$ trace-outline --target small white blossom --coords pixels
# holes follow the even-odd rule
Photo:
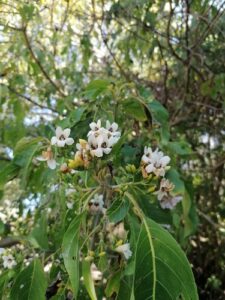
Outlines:
[[[14,258],[11,254],[7,255],[3,255],[2,257],[3,261],[3,267],[5,268],[12,269],[17,264]]]
[[[46,161],[49,168],[51,169],[55,169],[56,167],[56,162],[53,156],[53,152],[52,152],[51,148],[48,148],[47,151],[43,151],[42,154],[42,156],[38,156],[36,159],[40,161]]]
[[[72,145],[74,143],[74,139],[69,137],[71,130],[68,128],[64,129],[64,131],[61,127],[57,127],[56,130],[56,136],[53,136],[51,139],[51,144],[53,145],[57,145],[59,147],[64,147],[66,145]]]
[[[165,174],[166,169],[169,162],[170,162],[170,158],[168,156],[164,156],[164,154],[161,150],[160,152],[157,148],[154,152],[150,147],[145,147],[144,151],[144,155],[142,157],[142,163],[144,166],[144,172],[146,172],[148,174],[153,173],[157,176],[162,176],[162,178]]]
[[[103,273],[97,269],[96,265],[93,263],[91,265],[91,276],[94,282],[95,281],[101,281],[103,277]]]
[[[89,203],[88,202],[90,212],[93,214],[100,212],[104,213],[105,212],[103,196],[102,194],[95,194],[93,199],[90,200]]]
[[[130,249],[130,244],[128,243],[121,245],[116,248],[115,251],[124,255],[125,259],[128,260],[132,255],[132,251]]]
[[[181,196],[177,196],[167,195],[169,196],[164,196],[160,202],[160,206],[164,209],[168,209],[172,210],[181,200],[182,202],[183,197]]]
[[[68,202],[67,200],[66,205],[68,209],[73,209],[73,205],[75,204],[69,201]]]
[[[167,179],[163,178],[160,183],[160,189],[154,193],[156,194],[159,201],[161,201],[163,198],[168,196],[169,194],[174,188],[175,187],[173,183],[172,183]]]

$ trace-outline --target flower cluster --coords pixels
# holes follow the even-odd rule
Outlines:
[[[172,183],[167,179],[163,178],[160,183],[160,187],[158,191],[156,192],[158,200],[159,200],[160,204],[160,206],[164,209],[173,209],[182,199],[182,197],[180,196],[173,196],[170,194],[174,188],[175,187],[173,183]]]
[[[167,166],[170,161],[170,159],[168,156],[164,156],[164,154],[161,150],[160,152],[157,148],[155,151],[152,151],[151,147],[145,147],[144,150],[144,154],[142,157],[142,171],[143,177],[147,177],[149,173],[150,174],[153,173],[158,177],[159,176],[163,177],[165,176],[165,172],[168,167],[169,166]]]
[[[109,154],[111,152],[113,145],[117,143],[121,135],[121,134],[118,130],[118,124],[114,123],[110,124],[110,123],[107,119],[106,123],[106,127],[102,127],[101,124],[101,120],[98,120],[97,123],[93,122],[90,125],[91,130],[89,131],[88,136],[88,142],[90,146],[90,153],[92,156],[101,157],[105,154]]]
[[[17,264],[13,256],[11,255],[13,254],[9,254],[6,252],[8,251],[3,248],[0,248],[0,254],[2,258],[3,262],[3,267],[6,268],[11,269],[15,266],[17,265]]]
[[[93,214],[99,213],[103,213],[105,212],[103,196],[102,194],[95,194],[93,199],[90,200],[88,204],[90,213]]]
[[[168,165],[170,161],[170,157],[169,156],[165,156],[163,152],[157,149],[154,151],[149,147],[145,147],[141,162],[142,173],[144,178],[148,178],[149,174],[153,174],[158,177],[164,177],[166,172],[170,167]],[[160,205],[163,209],[173,209],[176,205],[176,204],[182,200],[182,196],[172,196],[171,193],[175,186],[168,179],[162,178],[160,182],[160,186],[158,191],[155,192],[159,201]]]
[[[88,167],[92,158],[96,156],[97,158],[103,157],[104,154],[108,154],[111,152],[112,148],[118,141],[121,135],[120,131],[118,131],[118,124],[114,122],[111,124],[107,119],[106,123],[106,127],[101,126],[101,120],[98,120],[97,123],[93,122],[90,125],[90,130],[87,135],[88,140],[79,139],[79,143],[76,144],[76,148],[77,150],[75,154],[74,159],[69,160],[68,166],[65,162],[61,165],[60,170],[64,173],[71,172],[71,170],[80,167]],[[51,145],[56,146],[62,148],[67,145],[71,145],[74,143],[74,139],[70,137],[71,129],[67,128],[63,130],[61,127],[57,127],[55,134],[51,139]],[[49,168],[51,169],[55,169],[57,164],[51,147],[48,147],[46,151],[43,151],[41,156],[37,157],[37,160],[42,161],[46,161]]]

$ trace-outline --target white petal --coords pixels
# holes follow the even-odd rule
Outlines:
[[[106,154],[109,154],[110,153],[112,149],[110,148],[103,148],[103,152]]]
[[[142,156],[142,161],[145,163],[149,163],[150,161],[150,159],[145,155]]]
[[[44,158],[43,156],[39,156],[35,158],[39,161],[47,161],[47,158]]]
[[[161,158],[160,161],[161,164],[164,168],[170,161],[170,157],[169,156],[165,156]]]
[[[68,129],[64,129],[63,132],[64,137],[67,138],[69,137],[71,130],[72,129],[66,128]]]
[[[51,139],[51,144],[54,145],[56,144],[58,140],[56,136],[53,136]]]
[[[148,167],[147,165],[145,169],[147,173],[150,173],[154,171],[155,169],[154,165],[153,164],[149,164]]]
[[[101,122],[100,118],[97,122],[97,127],[100,128],[101,126]]]
[[[59,138],[60,138],[61,135],[63,135],[63,131],[61,127],[57,127],[56,130],[56,137]]]
[[[111,128],[113,129],[113,133],[114,131],[115,133],[118,128],[118,124],[114,122],[113,122],[111,126]]]
[[[57,146],[60,147],[64,147],[65,145],[65,140],[57,140]]]
[[[55,169],[56,167],[56,161],[53,159],[49,159],[51,160],[47,160],[47,164],[50,169]]]
[[[104,156],[103,155],[103,149],[102,148],[98,148],[95,150],[93,150],[95,156],[100,157]]]
[[[94,122],[90,123],[89,125],[92,131],[95,131],[97,126],[98,125]]]
[[[82,148],[82,147],[79,142],[78,144],[77,142],[76,147],[78,151],[79,149],[79,152]]]
[[[106,127],[109,131],[109,129],[111,126],[110,122],[109,121],[108,119],[106,122]]]
[[[68,145],[72,145],[74,143],[74,139],[72,138],[66,138],[65,143]]]

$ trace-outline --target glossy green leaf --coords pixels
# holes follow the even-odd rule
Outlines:
[[[130,116],[139,121],[145,121],[147,118],[144,107],[138,100],[134,98],[132,98],[125,100],[123,103],[123,107],[125,112]]]
[[[66,269],[69,275],[70,280],[75,300],[77,297],[79,286],[80,277],[79,272],[79,243],[80,227],[83,216],[83,214],[79,214],[81,215],[76,216],[72,222],[70,224],[64,235],[63,239],[62,248],[62,253]]]
[[[128,199],[116,199],[112,204],[108,210],[107,209],[107,214],[109,218],[110,221],[116,223],[124,219],[129,209],[129,202],[126,200]]]
[[[41,263],[38,259],[37,259],[32,262],[31,262],[29,266],[22,270],[22,271],[17,277],[14,284],[13,283],[12,289],[10,295],[10,299],[13,300],[44,300],[46,299],[45,295],[47,286],[47,282],[45,276]]]
[[[146,218],[143,222],[137,244],[135,259],[136,262],[133,285],[133,289],[135,300],[151,299],[154,300],[172,300],[177,299],[194,300],[198,300],[197,290],[191,268],[189,262],[180,247],[171,235],[159,225],[150,219]]]

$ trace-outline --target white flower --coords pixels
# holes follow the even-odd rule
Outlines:
[[[99,130],[101,127],[101,120],[98,120],[97,123],[93,122],[89,124],[91,125],[89,125],[91,129],[90,133],[91,132],[94,132]]]
[[[43,155],[36,158],[36,159],[40,161],[46,161],[49,168],[51,169],[55,169],[56,167],[56,162],[53,156],[53,153],[50,147],[49,149],[48,147],[47,151],[43,151],[42,154]]]
[[[115,251],[124,255],[125,259],[128,260],[132,255],[132,251],[130,249],[130,244],[128,243],[121,245],[116,248]]]
[[[94,214],[100,212],[104,213],[105,210],[104,205],[103,195],[101,194],[95,194],[93,199],[90,200],[89,203],[88,202],[90,212]]]
[[[64,131],[61,127],[57,127],[56,130],[56,136],[53,136],[51,139],[51,144],[53,145],[57,145],[59,147],[64,147],[66,145],[72,145],[74,143],[74,139],[69,137],[71,130],[68,128],[64,129]]]
[[[181,201],[182,201],[183,197],[181,196],[177,196],[167,195],[169,196],[164,196],[160,202],[160,206],[164,209],[170,209],[170,210],[174,208],[177,204],[178,203]]]
[[[6,268],[11,269],[17,264],[14,258],[11,254],[7,255],[3,255],[2,257],[3,261],[3,267]]]
[[[97,269],[96,265],[93,263],[91,265],[91,276],[94,282],[95,281],[101,281],[103,277],[103,273]]]
[[[115,142],[115,138],[113,137],[112,137],[108,139],[107,136],[103,135],[100,135],[96,138],[92,137],[89,141],[91,146],[91,150],[90,152],[92,156],[101,157],[105,154],[109,154],[110,153]]]
[[[67,200],[66,205],[68,209],[73,209],[73,207],[74,203],[68,201]]]
[[[148,174],[153,173],[157,176],[162,176],[162,178],[165,174],[165,171],[168,163],[170,162],[170,158],[168,156],[164,156],[163,152],[160,151],[159,152],[157,148],[154,152],[150,147],[145,147],[144,151],[144,155],[142,157],[142,163],[144,166],[144,171]]]
[[[101,157],[105,154],[109,154],[111,151],[114,144],[117,143],[120,137],[121,133],[117,131],[118,127],[119,126],[115,123],[110,124],[110,122],[106,120],[106,128],[102,127],[101,126],[101,120],[98,120],[97,123],[93,122],[90,125],[91,131],[88,132],[88,141],[90,148],[90,153],[92,156]]]
[[[114,122],[111,124],[110,123],[107,119],[106,124],[106,128],[113,137],[120,137],[121,135],[121,134],[118,130],[117,132],[118,128],[118,124]]]
[[[167,179],[163,178],[160,183],[160,189],[154,193],[156,194],[159,201],[161,201],[164,197],[169,195],[169,194],[174,188],[175,187],[173,183],[172,183]]]
[[[5,249],[4,248],[0,248],[0,255],[2,255],[5,251]]]

